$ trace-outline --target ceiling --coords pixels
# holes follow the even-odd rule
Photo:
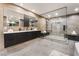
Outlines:
[[[67,12],[68,14],[75,13],[77,13],[73,10],[76,8],[79,8],[79,4],[77,3],[16,3],[16,4],[25,8],[34,12],[38,14],[41,14],[51,11],[64,7],[67,7]],[[66,14],[66,9],[61,9],[61,11],[60,10],[56,10],[58,11],[60,11],[60,13],[64,14]],[[78,13],[79,11],[79,10],[77,11]],[[55,10],[55,14],[56,12]],[[62,12],[63,12],[64,13],[62,13]],[[49,14],[50,14],[50,13],[49,12]],[[46,14],[45,15],[46,17]],[[53,13],[54,13],[54,12],[53,12]]]

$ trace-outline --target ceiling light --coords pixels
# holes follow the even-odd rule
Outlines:
[[[79,8],[78,8],[73,9],[77,12],[78,10],[79,12]]]
[[[58,13],[55,13],[56,16],[58,16]]]
[[[20,6],[23,6],[23,3],[20,3]]]
[[[51,16],[52,15],[48,15],[46,16],[50,18]]]
[[[32,12],[35,12],[35,10],[32,10]]]

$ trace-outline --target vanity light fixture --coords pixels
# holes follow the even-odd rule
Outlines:
[[[16,22],[11,22],[13,24]]]
[[[73,9],[77,12],[79,11],[79,8],[77,8]]]
[[[6,22],[9,23],[10,23],[8,19]]]
[[[13,18],[13,15],[11,15],[11,18]]]

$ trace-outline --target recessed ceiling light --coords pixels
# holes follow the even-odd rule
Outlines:
[[[32,12],[35,12],[35,10],[32,10]]]
[[[79,8],[78,8],[73,9],[77,12],[78,10],[79,12]]]
[[[56,16],[58,16],[58,13],[55,13]]]
[[[48,15],[46,16],[50,18],[51,16],[52,15]]]
[[[23,6],[23,3],[20,3],[20,6]]]

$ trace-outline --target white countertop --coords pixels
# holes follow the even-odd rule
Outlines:
[[[28,30],[24,31],[18,31],[8,32],[4,32],[4,34],[14,33],[18,33],[25,32],[37,31],[38,30]]]

